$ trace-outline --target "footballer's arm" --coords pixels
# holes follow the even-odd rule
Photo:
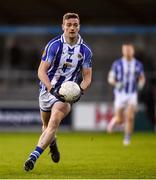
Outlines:
[[[83,79],[80,85],[83,90],[85,90],[90,86],[92,78],[92,68],[82,68],[82,77]]]
[[[124,87],[123,83],[119,81],[120,82],[116,81],[115,74],[113,71],[110,71],[108,75],[108,83],[113,86],[120,90]]]
[[[115,79],[115,75],[113,71],[110,71],[108,75],[108,82],[110,85],[115,86],[116,84],[117,83]]]
[[[146,82],[146,79],[144,74],[141,74],[139,77],[138,84],[138,88],[141,90],[144,86]]]
[[[49,79],[47,75],[47,70],[48,70],[50,66],[49,62],[43,61],[41,61],[41,62],[38,69],[38,76],[40,80],[44,83],[47,88],[48,91],[50,91],[52,87],[52,86]]]

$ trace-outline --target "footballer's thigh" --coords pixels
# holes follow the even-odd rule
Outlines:
[[[49,122],[48,127],[53,127],[55,123],[57,124],[58,122],[58,124],[67,116],[71,109],[71,105],[68,103],[63,103],[59,101],[57,102],[53,105],[53,106],[51,110],[51,114]]]
[[[40,94],[39,98],[40,112],[42,122],[43,126],[42,127],[42,131],[43,131],[47,128],[51,114],[51,110],[53,106],[58,100],[57,98],[56,100],[56,97],[47,92],[43,92],[45,93]]]
[[[116,108],[115,111],[116,122],[119,124],[121,124],[124,120],[124,108],[122,107],[118,108]]]
[[[115,96],[114,105],[115,112],[116,122],[120,124],[121,123],[124,121],[124,113],[126,104],[125,97],[124,95],[120,94],[119,94]]]

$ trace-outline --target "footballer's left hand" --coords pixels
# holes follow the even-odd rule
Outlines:
[[[60,86],[56,88],[51,88],[50,93],[56,97],[56,98],[62,102],[65,102],[64,96],[60,94],[59,95],[59,90],[61,86]]]

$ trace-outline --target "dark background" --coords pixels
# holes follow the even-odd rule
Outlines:
[[[0,5],[1,9],[0,14],[0,23],[9,25],[12,24],[30,24],[34,25],[39,24],[60,24],[62,15],[69,11],[79,13],[81,17],[82,24],[93,24],[98,25],[96,24],[115,25],[122,24],[150,25],[155,25],[156,21],[156,0],[95,0],[91,0],[93,1],[87,0],[84,1],[80,0],[50,0],[30,0],[24,1],[16,0],[10,1],[12,0],[7,0],[3,1],[0,1]]]

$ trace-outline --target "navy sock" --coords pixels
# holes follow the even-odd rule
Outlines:
[[[30,154],[30,158],[34,161],[36,161],[40,156],[43,152],[44,150],[41,148],[37,146],[34,151]]]

